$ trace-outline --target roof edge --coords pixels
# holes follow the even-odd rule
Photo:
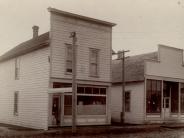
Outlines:
[[[50,12],[56,13],[62,15],[64,15],[70,17],[77,18],[82,20],[95,22],[101,24],[112,27],[116,25],[117,24],[113,23],[97,19],[85,16],[84,16],[77,14],[72,13],[64,11],[49,7],[48,10]]]

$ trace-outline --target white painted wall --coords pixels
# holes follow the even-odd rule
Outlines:
[[[131,100],[130,101],[130,112],[125,112],[125,122],[128,123],[139,124],[143,123],[144,119],[144,83],[142,82],[138,83],[134,83],[126,85],[126,91],[130,91],[130,95]],[[112,89],[111,94],[111,111],[112,121],[115,122],[119,122],[121,121],[121,117],[120,117],[122,109],[122,86],[120,85],[113,85],[111,89]]]
[[[161,76],[171,78],[184,79],[184,74],[183,57],[183,50],[175,48],[163,46],[159,46],[158,50],[159,56],[159,62],[149,61],[145,62],[145,74],[148,75],[157,76]]]
[[[77,37],[77,79],[84,80],[98,81],[105,82],[111,82],[111,31],[111,27],[109,27],[90,22],[72,18],[62,16],[57,14],[51,13],[51,47],[52,62],[51,67],[52,65],[51,77],[58,78],[71,78],[71,75],[66,75],[65,71],[66,59],[66,47],[65,43],[66,43],[72,44],[72,40],[73,39],[69,38],[71,32],[76,31]],[[99,53],[99,77],[90,77],[89,70],[89,48],[95,48],[100,50]]]
[[[20,80],[15,80],[15,59],[13,59],[0,63],[0,123],[4,123],[23,126],[32,128],[43,129],[47,129],[48,119],[48,96],[47,92],[49,79],[49,64],[48,60],[49,52],[49,47],[42,49],[24,55],[20,56]],[[18,116],[14,116],[14,91],[19,91],[18,114]]]

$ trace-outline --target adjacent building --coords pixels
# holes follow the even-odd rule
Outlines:
[[[116,24],[108,22],[70,13],[58,10],[53,8],[49,8],[50,16],[50,31],[38,36],[38,26],[33,26],[33,38],[27,41],[22,43],[9,51],[0,57],[0,123],[4,123],[39,129],[47,129],[52,126],[70,126],[72,122],[71,113],[72,115],[72,92],[71,88],[72,84],[72,40],[70,37],[71,32],[76,32],[77,38],[76,48],[77,58],[76,68],[77,96],[77,125],[102,125],[111,123],[110,99],[111,85],[111,69],[112,35],[112,27]]]
[[[182,49],[175,48],[162,45],[157,46],[159,51],[140,55],[132,56],[126,59],[125,64],[125,78],[126,82],[125,95],[125,102],[124,100],[125,108],[125,114],[124,119],[126,123],[140,124],[147,123],[152,123],[175,122],[184,122],[184,74],[183,53]],[[112,65],[112,70],[113,82],[111,95],[112,113],[112,121],[117,122],[121,122],[122,102],[122,80],[121,76],[122,71],[121,60],[113,60]]]

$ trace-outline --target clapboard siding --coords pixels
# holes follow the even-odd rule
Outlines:
[[[144,83],[142,82],[143,83],[139,82],[141,83],[134,83],[127,85],[126,86],[126,91],[130,91],[130,112],[125,112],[125,122],[127,123],[131,123],[140,124],[144,122]],[[121,121],[121,117],[122,105],[122,87],[121,85],[115,86],[115,85],[110,89],[112,89],[111,94],[111,109],[112,121],[115,122],[119,122]]]
[[[7,61],[0,63],[0,122],[28,127],[40,129],[47,129],[48,107],[48,96],[47,92],[49,79],[49,64],[48,60],[49,52],[49,47],[42,49],[24,55],[20,56],[20,80],[14,80],[15,70],[15,59],[11,59]],[[14,116],[14,91],[19,91],[18,114],[18,116]]]
[[[51,13],[51,52],[52,58],[51,68],[52,66],[51,73],[51,77],[58,78],[71,78],[71,75],[66,75],[65,71],[66,47],[65,43],[71,44],[73,39],[69,38],[71,32],[76,31],[77,35],[77,79],[86,80],[109,82],[112,80],[110,79],[111,69],[111,27],[109,27],[76,19],[72,19],[68,17],[65,17]],[[95,78],[94,77],[90,77],[89,72],[89,48],[95,48],[100,50],[99,53],[99,77]]]

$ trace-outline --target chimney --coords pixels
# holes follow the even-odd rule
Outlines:
[[[118,51],[117,54],[117,59],[119,59],[123,58],[123,53],[122,52],[124,51]]]
[[[34,38],[38,37],[38,33],[39,27],[38,26],[34,26],[32,27],[33,31],[33,38]]]

